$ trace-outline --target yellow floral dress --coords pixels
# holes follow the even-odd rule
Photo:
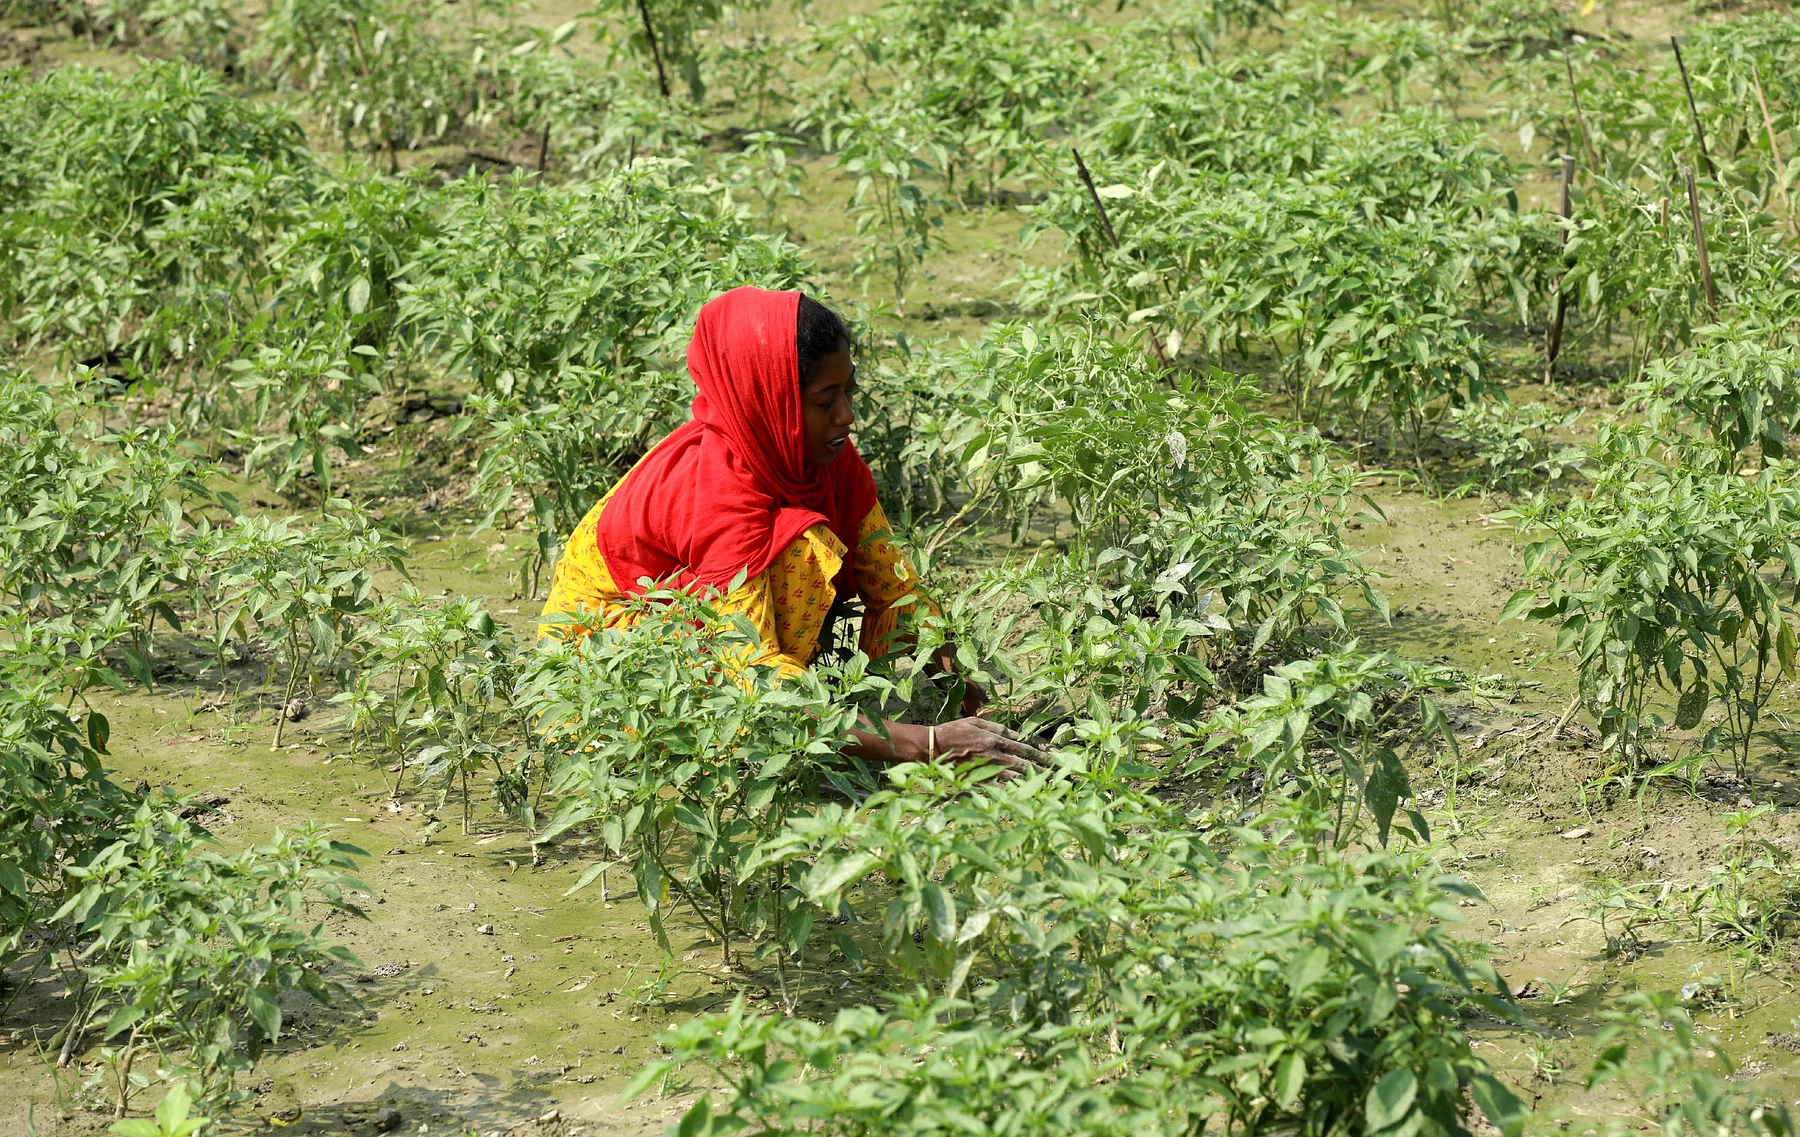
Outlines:
[[[784,677],[804,669],[815,655],[836,592],[833,584],[847,549],[826,524],[808,528],[784,550],[765,571],[745,581],[718,604],[722,614],[742,613],[759,632],[764,649],[752,662],[776,666]],[[540,635],[581,634],[594,629],[627,626],[638,614],[623,603],[631,595],[616,584],[598,548],[595,528],[616,484],[575,528],[555,569],[543,616],[577,616],[575,623],[541,624]],[[917,572],[894,543],[888,519],[878,502],[859,525],[856,565],[858,589],[864,608],[858,647],[874,658],[884,653],[897,624],[901,599],[911,597],[934,613],[938,607],[920,590]]]

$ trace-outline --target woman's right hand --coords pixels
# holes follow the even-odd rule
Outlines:
[[[1043,751],[1021,739],[1017,733],[997,723],[977,717],[964,717],[935,727],[935,750],[937,759],[958,763],[979,760],[990,761],[1005,768],[1004,777],[1015,777],[1047,764],[1047,757]]]

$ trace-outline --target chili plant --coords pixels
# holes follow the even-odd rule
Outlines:
[[[193,1076],[210,1099],[229,1100],[232,1074],[251,1068],[265,1045],[279,1039],[284,1015],[278,1001],[288,991],[302,990],[327,1003],[340,989],[318,973],[323,963],[355,960],[346,949],[324,945],[322,923],[305,922],[309,903],[348,910],[344,889],[362,887],[349,872],[358,851],[310,827],[229,856],[206,849],[207,836],[170,807],[145,800],[119,827],[118,837],[86,863],[66,870],[82,884],[55,917],[80,925],[90,941],[84,952],[105,1020],[104,1037],[120,1040],[104,1065],[113,1079],[114,1115],[123,1117],[133,1093],[145,1083],[137,1060],[153,1055],[179,1075]]]
[[[1312,658],[1279,665],[1264,677],[1262,693],[1222,708],[1200,728],[1203,738],[1181,766],[1183,774],[1203,776],[1225,786],[1250,774],[1262,797],[1292,796],[1300,816],[1315,818],[1327,842],[1342,850],[1362,835],[1364,813],[1373,824],[1377,843],[1385,847],[1397,818],[1421,844],[1430,840],[1428,826],[1414,804],[1406,760],[1431,746],[1456,747],[1455,736],[1432,694],[1461,689],[1467,679],[1454,669],[1399,660],[1389,653],[1363,654],[1353,640],[1340,649]]]
[[[259,637],[274,659],[269,673],[272,683],[285,662],[287,681],[276,716],[272,747],[278,749],[302,672],[317,678],[320,668],[334,664],[341,648],[356,645],[351,618],[370,610],[376,596],[373,573],[381,566],[404,572],[397,549],[364,511],[341,499],[327,503],[332,511],[311,527],[300,527],[285,519],[247,517],[220,533],[217,554],[220,562],[213,647],[222,657],[232,633]]]
[[[753,851],[825,784],[852,793],[867,777],[836,755],[858,713],[853,702],[868,682],[857,665],[831,677],[810,670],[784,680],[755,661],[763,650],[753,630],[704,601],[684,594],[650,593],[639,599],[624,623],[541,653],[521,678],[517,702],[536,718],[552,770],[550,790],[563,800],[537,839],[542,844],[584,827],[597,826],[608,857],[628,863],[658,939],[667,949],[671,905],[684,904],[699,918],[729,964],[735,946],[775,955],[785,994],[788,970],[810,933],[815,914],[784,869],[758,870]],[[575,887],[589,885],[611,861],[591,866]]]
[[[555,561],[563,541],[602,494],[660,436],[683,420],[690,387],[664,371],[637,376],[621,375],[604,368],[569,368],[563,371],[553,395],[540,402],[496,396],[479,396],[469,402],[472,415],[457,422],[452,437],[481,424],[473,490],[485,507],[483,524],[529,522],[533,539],[532,553],[520,567],[517,589],[521,595],[536,596],[540,573]],[[516,512],[515,500],[528,503]]]
[[[1458,494],[1476,490],[1517,492],[1531,486],[1556,481],[1580,462],[1580,448],[1556,440],[1554,432],[1572,427],[1581,415],[1581,410],[1558,411],[1545,403],[1514,404],[1503,400],[1468,404],[1450,411],[1440,433],[1448,440],[1468,447],[1479,465],[1457,489]]]
[[[893,1019],[851,1010],[829,1027],[745,1020],[740,1011],[688,1025],[671,1036],[676,1062],[695,1059],[725,1074],[734,1089],[726,1103],[695,1105],[686,1123],[706,1133],[745,1123],[783,1129],[804,1116],[826,1116],[832,1133],[892,1132],[894,1113],[877,1122],[853,1104],[912,1088],[928,1101],[945,1094],[982,1117],[1003,1107],[986,1079],[1039,1088],[1038,1075],[1104,1067],[1106,1085],[1137,1086],[1112,1103],[1156,1103],[1138,1124],[1161,1117],[1178,1132],[1204,1114],[1244,1128],[1323,1110],[1366,1112],[1386,1125],[1410,1121],[1428,1132],[1460,1132],[1464,1088],[1500,1124],[1516,1127],[1524,1110],[1471,1056],[1454,1007],[1464,999],[1510,1013],[1480,986],[1498,985],[1490,968],[1461,962],[1440,922],[1455,918],[1456,880],[1415,880],[1416,858],[1353,858],[1294,839],[1292,814],[1266,816],[1272,836],[1240,829],[1223,855],[1168,804],[1089,769],[1075,748],[1053,769],[998,783],[985,771],[920,765],[897,768],[892,786],[851,807],[832,804],[793,819],[765,855],[810,866],[803,879],[808,897],[825,910],[881,907],[885,964],[930,985],[916,1000],[900,994]],[[766,1046],[796,1046],[817,1065],[802,1085]],[[903,1132],[938,1133],[945,1119],[927,1107],[900,1114]],[[1097,1132],[1114,1132],[1104,1097],[1095,1102]],[[1005,1044],[1011,1060],[984,1064],[972,1056]],[[968,1057],[943,1066],[927,1050]],[[663,1066],[640,1074],[640,1086],[668,1072]],[[1002,1042],[986,1034],[1017,1026]]]
[[[344,145],[384,152],[392,170],[398,152],[441,137],[471,109],[469,71],[434,32],[429,8],[416,0],[282,0],[269,6],[258,29],[251,62],[268,83],[280,89],[294,90],[340,137]]]
[[[930,135],[919,109],[901,97],[837,113],[820,126],[824,146],[834,154],[834,164],[853,182],[847,205],[863,247],[855,263],[855,275],[865,279],[879,268],[888,274],[897,301],[903,308],[907,283],[934,250],[943,246],[944,203],[924,184],[935,171],[926,143]]]
[[[1652,361],[1632,388],[1628,406],[1642,411],[1652,424],[1667,424],[1675,415],[1702,428],[1713,444],[1706,454],[1691,454],[1690,461],[1710,458],[1717,473],[1730,473],[1746,460],[1759,464],[1785,457],[1789,435],[1800,427],[1800,352],[1791,344],[1770,345],[1766,335],[1750,328],[1728,325],[1701,330],[1702,338],[1691,353]]]
[[[1557,650],[1572,653],[1579,669],[1581,699],[1600,726],[1602,741],[1628,775],[1640,773],[1651,741],[1668,722],[1649,705],[1654,687],[1679,693],[1673,725],[1685,731],[1699,726],[1715,703],[1723,722],[1707,728],[1696,754],[1729,752],[1739,773],[1746,772],[1761,716],[1780,676],[1793,674],[1797,652],[1790,616],[1800,575],[1800,495],[1786,464],[1767,465],[1755,480],[1664,465],[1639,457],[1603,475],[1591,494],[1556,504],[1542,497],[1501,515],[1535,537],[1522,556],[1528,587],[1513,594],[1501,616],[1543,621],[1557,627]]]
[[[257,274],[258,251],[278,227],[280,217],[310,168],[299,127],[286,112],[233,96],[215,74],[185,65],[154,62],[122,79],[81,68],[60,68],[35,81],[10,76],[0,84],[0,122],[6,122],[9,193],[0,204],[0,310],[9,320],[9,339],[55,347],[71,358],[149,364],[193,350],[194,326],[230,328],[249,316],[240,291],[246,278]]]
[[[381,642],[392,650],[380,663],[396,671],[394,718],[413,711],[403,722],[425,744],[412,760],[423,782],[443,778],[439,804],[456,785],[462,801],[462,834],[469,835],[473,802],[470,777],[491,768],[498,785],[507,786],[512,772],[502,760],[517,751],[517,740],[526,728],[523,717],[508,701],[523,663],[518,643],[477,602],[462,598],[439,605],[416,605],[393,625]],[[524,795],[513,791],[503,803],[523,813]]]
[[[798,285],[807,268],[796,247],[785,239],[754,234],[726,187],[697,178],[685,162],[642,161],[634,167],[594,181],[558,187],[519,179],[507,187],[470,177],[446,189],[437,234],[423,241],[402,282],[398,318],[411,327],[423,345],[470,375],[482,392],[538,402],[554,396],[556,379],[567,366],[606,367],[621,375],[673,362],[686,342],[694,313],[705,299],[740,283],[787,289]]]

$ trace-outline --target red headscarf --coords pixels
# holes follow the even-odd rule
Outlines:
[[[616,584],[636,593],[642,578],[687,587],[727,588],[741,571],[748,578],[763,572],[800,533],[823,521],[849,549],[835,583],[840,596],[855,589],[854,552],[860,522],[877,501],[873,474],[851,444],[826,468],[811,467],[806,463],[796,332],[800,294],[741,287],[713,299],[701,309],[687,354],[688,368],[699,392],[692,404],[692,419],[658,444],[613,493],[597,525],[597,545]]]

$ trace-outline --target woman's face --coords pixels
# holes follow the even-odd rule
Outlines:
[[[848,346],[822,358],[816,377],[802,389],[806,460],[811,467],[826,467],[835,461],[848,445],[849,432],[854,419],[850,398],[856,390],[855,371]]]

